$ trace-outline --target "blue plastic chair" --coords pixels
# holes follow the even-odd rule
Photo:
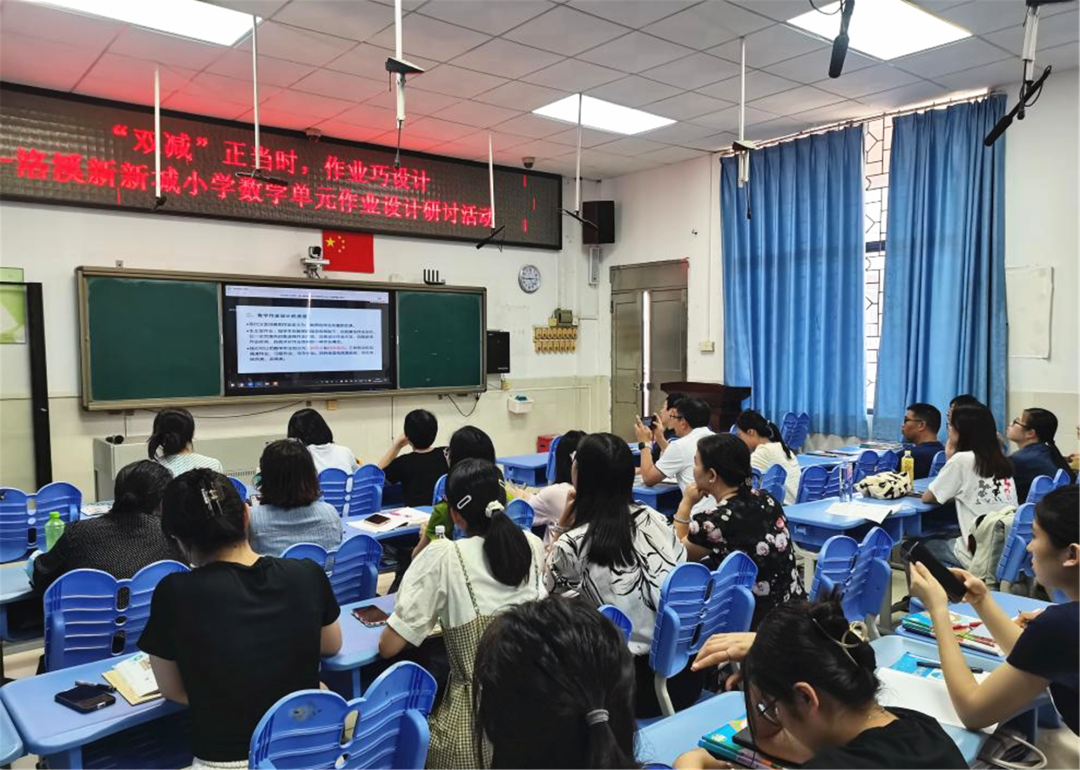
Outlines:
[[[944,451],[939,451],[934,456],[930,468],[929,475],[930,479],[936,477],[944,466],[947,459]]]
[[[0,487],[0,562],[9,562],[22,559],[30,549],[31,538],[36,546],[38,540],[35,517],[29,513],[29,496],[21,490],[14,488]]]
[[[838,497],[840,492],[841,476],[844,470],[844,464],[842,463],[827,471],[826,481],[823,493],[823,498],[827,498]]]
[[[348,498],[347,516],[362,516],[379,511],[382,507],[382,494],[385,483],[385,472],[375,464],[368,464],[361,467],[353,474],[351,488]]]
[[[1025,503],[1036,504],[1047,494],[1055,489],[1054,479],[1048,476],[1038,476],[1032,481]]]
[[[548,484],[554,484],[556,476],[556,449],[562,437],[561,435],[553,438],[550,442],[546,469],[546,478]]]
[[[787,446],[792,447],[792,441],[797,437],[798,421],[799,414],[789,411],[784,414],[779,425],[782,439]]]
[[[320,472],[318,478],[323,500],[333,506],[340,516],[344,516],[348,499],[349,474],[339,468],[327,468]]]
[[[810,593],[811,602],[835,593],[840,594],[845,615],[851,621],[876,619],[891,577],[891,568],[888,561],[894,543],[891,537],[880,527],[873,527],[859,544],[849,536],[835,536],[828,539],[819,553]],[[876,622],[869,622],[867,626],[876,630]]]
[[[817,501],[826,497],[825,492],[826,486],[829,480],[830,472],[825,466],[815,465],[803,469],[800,478],[799,490],[797,497],[797,503],[803,503]]]
[[[782,505],[784,503],[786,492],[787,470],[779,464],[774,464],[766,470],[761,477],[760,488],[770,494],[776,502]]]
[[[860,453],[856,460],[855,467],[855,476],[854,481],[857,482],[868,476],[873,475],[877,472],[878,458],[877,452],[868,449]]]
[[[246,484],[241,480],[235,477],[230,476],[229,479],[240,495],[242,500],[246,502],[250,496],[250,492]]]
[[[851,575],[859,545],[852,537],[844,535],[835,535],[826,540],[817,556],[817,561],[809,594],[810,601],[816,601],[843,588]]]
[[[333,770],[392,768],[421,770],[425,765],[429,741],[428,715],[433,707],[437,686],[434,678],[420,666],[411,662],[400,662],[390,667],[371,683],[363,697],[348,701],[336,693],[317,689],[299,691],[283,697],[268,710],[253,731],[249,760],[251,768],[324,768]],[[353,713],[357,717],[351,736],[346,737],[348,719]]]
[[[624,635],[628,643],[632,632],[633,624],[629,617],[619,609],[612,605],[601,605],[598,609],[600,613],[612,621],[615,625]]]
[[[437,481],[433,488],[432,505],[438,505],[445,497],[445,492],[448,478],[448,474],[443,474]]]
[[[1073,483],[1072,476],[1064,468],[1058,470],[1053,479],[1055,489],[1066,486]]]
[[[160,580],[169,574],[188,571],[187,567],[178,562],[166,560],[147,565],[130,579],[119,580],[101,570],[79,569],[66,573],[49,586],[44,595],[45,670],[51,671],[137,652],[137,641],[148,620],[153,592]]]
[[[81,516],[82,494],[78,488],[67,482],[53,482],[44,486],[33,496],[36,539],[32,546],[38,548],[43,548],[45,543],[45,525],[51,513],[59,511],[61,520],[68,524],[79,520]]]
[[[1024,575],[1033,578],[1032,558],[1026,549],[1033,536],[1032,531],[1035,509],[1033,502],[1021,505],[1014,516],[1010,529],[1006,537],[1001,556],[994,575],[999,582],[999,590],[1007,593],[1012,584],[1018,582]]]
[[[527,531],[531,530],[534,517],[534,511],[531,505],[526,501],[522,499],[514,499],[509,502],[506,507],[506,515],[523,530]]]
[[[729,429],[729,433],[733,435],[737,435],[738,433],[738,428],[737,424],[733,423],[730,427]]]
[[[321,546],[311,543],[302,543],[291,546],[282,553],[282,558],[302,559],[306,558],[316,562],[326,571],[338,604],[344,605],[372,598],[377,595],[378,570],[383,551],[381,544],[370,536],[361,534],[353,536],[343,541],[338,548],[328,552]]]
[[[899,469],[900,457],[894,450],[887,450],[878,457],[875,473],[890,472],[895,472]]]
[[[664,717],[675,713],[667,688],[667,679],[681,672],[707,639],[717,633],[746,631],[750,628],[755,602],[751,589],[757,577],[757,567],[748,555],[735,551],[712,573],[701,563],[682,563],[668,573],[661,590],[650,656],[650,665],[654,672],[654,686]]]
[[[803,412],[798,415],[796,427],[791,439],[791,443],[788,443],[788,447],[796,451],[801,449],[805,443],[809,435],[811,418],[808,413]]]

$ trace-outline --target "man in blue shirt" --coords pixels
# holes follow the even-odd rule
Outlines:
[[[939,410],[931,404],[917,403],[908,406],[903,420],[902,431],[906,447],[911,453],[914,459],[916,480],[930,476],[930,469],[935,455],[939,452],[944,451],[944,447],[938,439],[938,435],[941,425],[941,415]]]

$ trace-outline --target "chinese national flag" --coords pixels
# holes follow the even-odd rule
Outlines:
[[[374,273],[374,265],[373,235],[369,233],[323,230],[323,257],[331,261],[327,271],[343,272]]]

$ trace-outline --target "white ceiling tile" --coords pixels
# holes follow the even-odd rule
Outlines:
[[[261,126],[282,128],[301,131],[317,123],[319,119],[309,114],[303,114],[287,111],[260,107],[259,117]],[[238,118],[239,122],[253,123],[253,112],[249,110]]]
[[[478,158],[482,158],[486,161],[488,153],[488,138],[490,133],[493,148],[496,153],[503,154],[510,150],[530,141],[529,138],[511,133],[495,131],[478,131],[453,141],[453,143],[459,152],[467,152]]]
[[[479,128],[488,128],[520,115],[520,111],[483,103],[468,101],[462,101],[435,114],[436,118],[450,121]]]
[[[474,97],[478,101],[527,112],[552,103],[568,96],[568,92],[558,90],[519,81],[512,81]]]
[[[966,70],[936,77],[934,81],[946,86],[949,90],[960,91],[974,90],[982,87],[990,88],[1008,85],[1019,82],[1023,70],[1022,61],[1017,57],[986,65],[980,66]]]
[[[959,71],[1009,58],[1009,53],[978,38],[970,38],[951,44],[892,60],[894,66],[922,77],[931,79],[937,76]]]
[[[1047,18],[1041,18],[1041,14],[1048,8],[1066,6],[1044,6],[1040,14],[1037,39],[1037,51],[1053,48],[1080,39],[1080,12],[1075,9]],[[1024,33],[1023,27],[1017,26],[1012,28],[982,35],[984,39],[1016,55],[1021,55]]]
[[[691,56],[640,73],[645,77],[684,89],[694,89],[729,78],[738,73],[739,67],[733,63],[702,53],[696,53]]]
[[[873,113],[865,104],[851,100],[846,100],[836,103],[800,112],[791,117],[801,120],[812,126],[822,126],[843,121],[867,117]]]
[[[776,21],[787,21],[807,12],[809,4],[804,0],[732,0],[735,4]],[[954,4],[965,0],[952,0]]]
[[[488,35],[425,16],[411,14],[403,19],[403,48],[406,58],[421,56],[441,61],[448,61],[490,40]],[[392,49],[395,45],[395,31],[390,25],[370,39],[373,44]]]
[[[110,52],[135,58],[156,61],[166,64],[202,70],[229,50],[224,47],[196,41],[136,27],[128,27],[116,38],[109,48]]]
[[[488,0],[481,2],[474,0],[429,0],[420,11],[422,15],[434,17],[458,25],[493,35],[498,35],[554,7],[554,4],[545,0]]]
[[[403,11],[407,13],[408,12],[416,10],[428,0],[402,0]],[[395,6],[395,0],[373,0],[373,1],[383,5],[387,5],[391,7]]]
[[[111,53],[106,53],[95,63],[86,76],[95,80],[130,84],[138,91],[146,91],[150,96],[150,102],[153,102],[153,74],[155,65],[153,61],[140,60]],[[160,66],[160,81],[162,94],[168,94],[182,87],[198,74],[197,70],[168,66]],[[246,87],[247,94],[251,95],[250,87]],[[84,94],[89,92],[81,90]]]
[[[387,90],[387,81],[363,78],[332,70],[320,69],[292,85],[293,90],[342,99],[354,102],[360,102]]]
[[[938,11],[935,15],[977,35],[1004,29],[1010,27],[1022,26],[1026,15],[1025,3],[1016,3],[1005,0],[979,0],[975,2],[968,2]]]
[[[347,3],[336,0],[294,0],[274,15],[274,21],[355,41],[363,41],[394,22],[393,9],[367,0],[351,0]],[[410,19],[404,26],[408,31]]]
[[[746,76],[746,99],[750,101],[797,87],[798,83],[771,74],[762,70],[748,70]],[[696,89],[698,92],[734,103],[739,103],[741,99],[741,77],[737,76],[723,81]]]
[[[730,106],[730,102],[716,99],[694,92],[685,92],[680,95],[646,105],[642,109],[648,112],[676,120],[690,120],[699,116],[713,113]]]
[[[667,164],[679,162],[704,155],[705,152],[691,148],[677,147],[669,147],[652,152],[641,157],[645,160],[658,161],[662,163]]]
[[[574,59],[566,59],[561,62],[523,77],[524,81],[575,93],[588,90],[595,87],[624,77],[625,73]]]
[[[861,97],[857,100],[876,110],[885,110],[902,108],[948,96],[950,89],[928,81],[920,81],[920,82],[907,86]]]
[[[514,79],[518,78],[563,60],[560,55],[499,38],[492,40],[454,59],[452,63],[457,66]]]
[[[19,35],[5,31],[0,36],[0,78],[6,81],[65,91],[71,90],[85,74],[101,53],[99,49],[79,48],[67,44]],[[152,71],[149,77],[152,84]]]
[[[635,156],[664,148],[666,144],[635,136],[631,136],[609,142],[601,145],[601,149],[605,152],[628,156]]]
[[[736,134],[728,132],[722,132],[695,139],[693,139],[680,143],[683,146],[711,152],[716,152],[722,150],[730,149],[737,138]]]
[[[1040,67],[1048,64],[1053,66],[1056,71],[1064,71],[1077,68],[1080,64],[1080,46],[1076,43],[1070,43],[1065,45],[1055,47],[1039,53],[1037,63]]]
[[[430,115],[459,102],[460,98],[409,87],[406,93],[406,108],[408,116]],[[396,111],[396,95],[394,91],[385,87],[380,93],[366,100],[365,104],[384,109]]]
[[[857,98],[867,94],[908,85],[916,82],[921,78],[887,64],[880,64],[851,72],[846,72],[838,79],[825,78],[814,84],[819,88],[849,98]]]
[[[909,1],[927,11],[934,14],[939,14],[946,9],[960,5],[969,0],[909,0]]]
[[[246,104],[247,109],[251,108],[253,101],[253,91],[250,83],[209,72],[200,72],[181,90],[194,98],[209,101],[219,101],[233,104],[237,103]],[[280,92],[280,87],[265,85],[260,85],[260,99],[263,104],[268,98]]]
[[[289,86],[315,71],[314,66],[301,64],[260,54],[258,61],[258,74],[260,86],[268,85],[284,87]],[[208,67],[207,71],[241,80],[250,83],[252,79],[252,59],[250,51],[230,50]]]
[[[163,108],[200,116],[218,117],[223,119],[234,120],[250,110],[250,104],[236,103],[194,95],[184,90],[179,90],[163,100]]]
[[[291,112],[298,114],[311,116],[309,125],[321,120],[332,118],[349,108],[355,105],[356,102],[285,89],[264,99],[260,93],[261,102],[269,109]]]
[[[693,146],[692,142],[716,133],[714,128],[686,122],[679,122],[674,124],[640,134],[644,138],[666,144]]]
[[[672,15],[698,2],[698,0],[571,0],[569,5],[577,9],[635,29],[638,29],[667,16]]]
[[[587,94],[591,96],[625,106],[636,107],[681,93],[682,89],[634,75],[626,77],[588,90]]]
[[[414,121],[407,121],[403,132],[415,136],[432,139],[438,139],[444,142],[453,141],[477,132],[477,127],[469,126],[439,119],[428,116],[419,118]]]
[[[418,88],[461,98],[471,98],[479,94],[492,89],[507,82],[504,78],[464,69],[448,64],[441,64],[420,75],[413,77],[412,81]]]
[[[842,101],[842,97],[836,95],[811,86],[803,86],[791,90],[775,94],[753,101],[752,107],[779,115],[789,115],[832,104]]]
[[[691,49],[639,32],[633,32],[579,55],[580,59],[631,73],[638,73],[687,56],[693,53]]]
[[[767,66],[765,69],[773,74],[802,83],[812,83],[820,80],[828,75],[831,56],[831,47],[825,47],[808,53]],[[843,74],[850,73],[880,63],[875,59],[864,56],[854,51],[849,49],[844,63]]]
[[[394,110],[366,103],[353,107],[334,117],[333,121],[348,123],[370,128],[380,128],[388,131],[396,126],[396,114]],[[411,119],[406,119],[406,125],[411,124]]]
[[[259,25],[258,40],[259,55],[266,55],[294,62],[322,67],[356,45],[353,41],[287,25],[270,20]],[[235,47],[240,50],[251,51],[250,35]]]
[[[89,77],[84,77],[74,89],[73,93],[99,98],[149,106],[154,103],[153,87],[148,88],[136,83]],[[167,131],[167,121],[165,125]]]
[[[323,132],[325,137],[361,142],[372,142],[377,138],[387,133],[383,128],[372,128],[328,119],[317,124],[318,128]]]
[[[369,43],[362,43],[343,54],[324,66],[330,69],[373,79],[388,80],[388,74],[385,69],[386,59],[395,55],[393,50],[376,46]],[[409,61],[427,70],[434,67],[439,63],[433,60],[414,56],[410,56]]]
[[[288,0],[203,0],[210,4],[228,8],[267,19],[287,4]]]
[[[582,148],[592,148],[625,136],[624,135],[587,128],[582,128],[581,144]],[[577,136],[578,131],[576,126],[569,126],[564,123],[558,123],[564,130],[545,138],[550,142],[562,144],[575,149],[578,141]]]
[[[645,27],[644,31],[674,42],[700,50],[712,48],[728,40],[760,30],[775,22],[750,11],[722,0],[710,0]]]
[[[709,126],[720,131],[737,132],[739,123],[739,107],[733,106],[714,113],[697,117],[693,122],[705,126]],[[747,125],[774,119],[777,115],[748,106],[745,111]]]
[[[566,124],[531,114],[526,114],[506,121],[498,126],[498,130],[529,138],[543,139],[566,130]]]
[[[777,24],[754,33],[746,37],[747,63],[748,67],[759,68],[827,47],[827,43],[819,38],[782,24]],[[741,62],[741,40],[735,39],[713,48],[708,49],[708,53],[737,63]]]
[[[403,149],[419,152],[426,152],[443,143],[443,140],[420,136],[410,133],[403,133],[400,141]],[[380,145],[392,151],[397,145],[398,137],[396,130],[379,135],[371,140],[373,144]]]
[[[565,145],[538,140],[530,140],[523,143],[518,143],[509,148],[517,157],[530,156],[540,159],[547,158],[556,158],[564,156],[567,149]]]
[[[13,2],[9,0],[0,6],[0,28],[5,32],[55,41],[87,49],[104,49],[126,27],[124,23],[26,2]]]
[[[746,128],[746,138],[755,141],[764,141],[777,138],[810,128],[805,122],[797,118],[784,117],[755,124]]]
[[[560,6],[523,24],[505,35],[509,39],[565,55],[572,56],[602,44],[629,31],[624,27],[564,6]]]

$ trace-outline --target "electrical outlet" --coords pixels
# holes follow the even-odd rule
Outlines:
[[[337,400],[328,400],[326,405],[327,411],[333,411],[337,410],[339,405]]]
[[[699,351],[705,353],[711,353],[715,351],[715,342],[711,340],[707,340],[699,342]]]

